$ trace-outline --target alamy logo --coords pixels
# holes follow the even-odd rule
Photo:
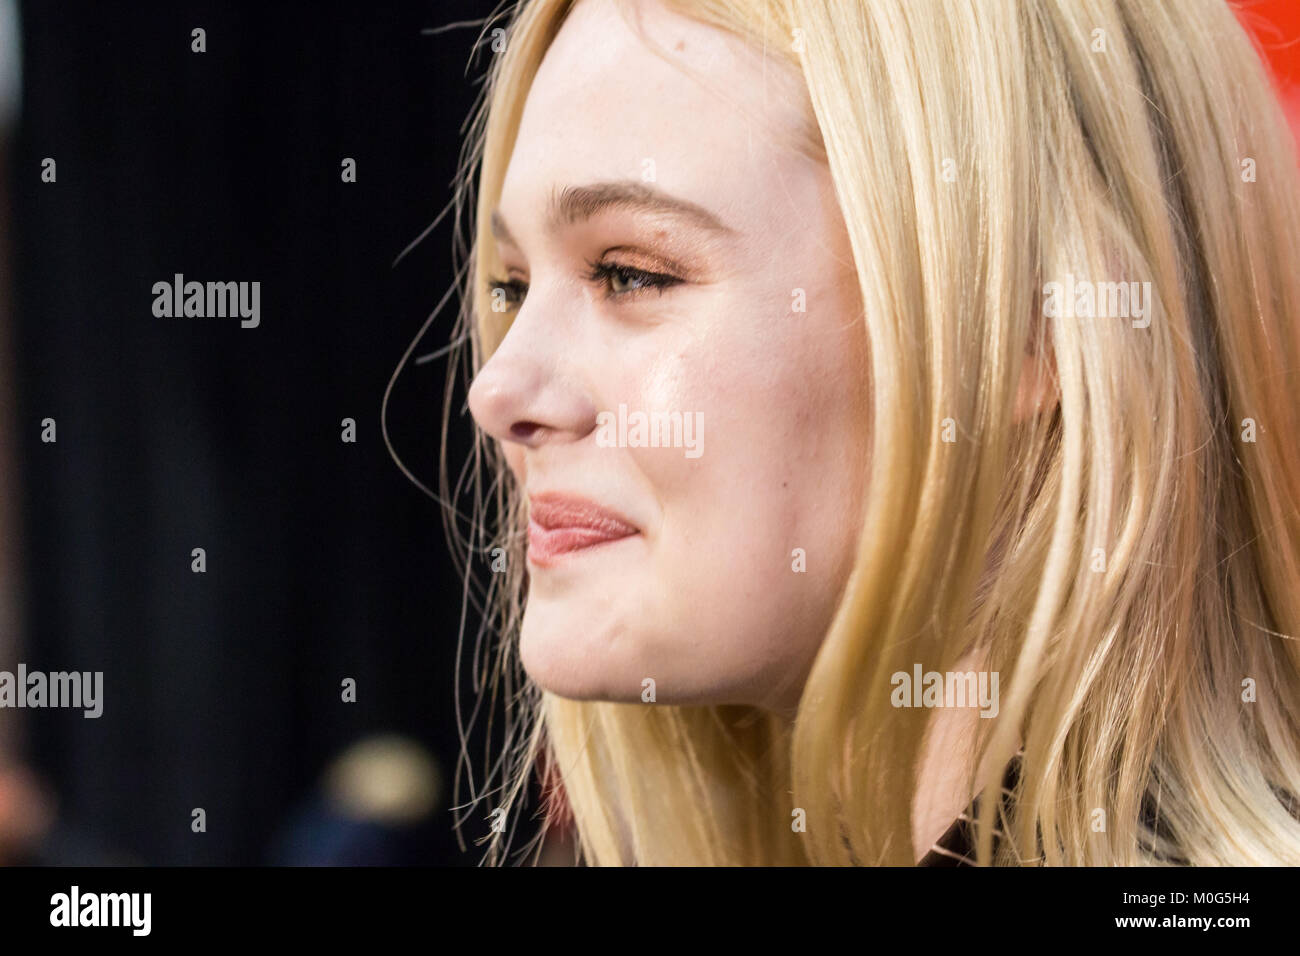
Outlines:
[[[102,715],[103,707],[102,688],[103,672],[55,672],[29,671],[24,663],[19,663],[17,673],[0,670],[0,708],[83,708],[85,718],[97,718]]]
[[[260,281],[199,282],[195,281],[185,282],[183,274],[177,273],[172,282],[160,281],[153,284],[152,291],[154,296],[153,313],[155,317],[240,317],[242,328],[256,328],[260,322]]]
[[[626,403],[620,403],[618,412],[602,411],[597,414],[596,444],[600,447],[661,447],[684,448],[686,458],[698,458],[702,455],[703,429],[703,413],[629,411]]]
[[[891,704],[895,707],[979,707],[981,718],[996,717],[999,709],[998,698],[999,673],[995,671],[939,672],[923,672],[922,664],[916,663],[911,675],[904,671],[895,672],[891,678]]]
[[[1043,316],[1050,318],[1132,318],[1132,328],[1146,328],[1150,325],[1153,302],[1150,282],[1094,282],[1076,279],[1073,274],[1067,274],[1065,283],[1052,281],[1043,286]]]
[[[57,893],[51,896],[50,925],[56,927],[131,927],[135,936],[148,936],[151,931],[151,893],[81,893],[77,885],[72,885],[69,893]]]

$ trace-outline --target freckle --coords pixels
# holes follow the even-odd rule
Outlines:
[[[675,50],[679,52],[684,51],[685,47],[685,44],[683,40],[679,40],[675,46]]]

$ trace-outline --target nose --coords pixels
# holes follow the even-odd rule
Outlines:
[[[556,322],[543,329],[543,312],[535,290],[518,311],[508,332],[474,379],[468,393],[469,409],[478,426],[497,440],[535,449],[549,442],[576,441],[595,430],[596,406],[583,384],[575,358],[577,350],[571,328]]]

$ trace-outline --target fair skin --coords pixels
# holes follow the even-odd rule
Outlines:
[[[519,648],[526,671],[542,686],[568,698],[640,702],[645,679],[653,679],[658,704],[741,704],[791,711],[851,566],[857,522],[845,516],[845,503],[862,501],[865,468],[866,344],[851,252],[827,167],[791,148],[809,108],[786,76],[730,35],[648,4],[642,8],[645,31],[689,69],[734,77],[720,94],[653,53],[607,0],[583,0],[563,26],[531,87],[498,204],[503,277],[527,283],[510,331],[472,384],[469,406],[480,426],[503,443],[508,462],[526,495],[557,492],[587,499],[636,527],[636,535],[575,552],[543,567],[530,554],[528,599]],[[556,232],[546,228],[551,191],[628,180],[706,212],[716,227],[689,216],[608,207],[588,219],[569,215]],[[596,416],[626,408],[703,417],[701,455],[691,458],[679,447],[601,447]],[[636,274],[605,284],[588,279],[591,261],[675,277],[675,285],[655,290]],[[807,552],[807,572],[792,571],[796,547]],[[806,312],[793,311],[794,289],[804,289]],[[644,182],[645,160],[653,161],[654,181]]]
[[[790,716],[852,567],[865,485],[870,400],[867,343],[852,252],[828,167],[793,147],[810,123],[811,107],[798,75],[728,34],[648,2],[635,4],[643,31],[671,55],[672,64],[654,53],[608,0],[581,0],[562,27],[531,86],[494,219],[503,275],[493,277],[513,312],[510,330],[472,383],[468,404],[479,426],[500,442],[519,487],[530,502],[529,588],[519,647],[524,667],[540,687],[573,699],[640,702],[649,679],[659,704],[747,704]],[[680,413],[704,424],[698,458],[681,447],[611,447],[600,439],[599,416],[624,406],[631,411]],[[917,844],[928,848],[969,800],[932,786]],[[591,188],[553,221],[549,205],[571,187]],[[676,209],[648,210],[637,201],[667,197]],[[793,570],[795,548],[806,552],[806,571]],[[955,758],[939,761],[939,776],[961,767]],[[692,72],[725,82],[706,87]],[[636,201],[602,202],[617,193]],[[800,289],[806,310],[794,310]]]

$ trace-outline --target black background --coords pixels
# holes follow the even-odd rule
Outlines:
[[[433,35],[421,31],[489,15],[497,3],[60,2],[22,3],[23,101],[7,174],[12,207],[13,332],[26,620],[19,656],[30,669],[104,671],[104,716],[94,721],[74,711],[9,712],[22,722],[25,757],[57,791],[61,826],[50,862],[271,863],[271,845],[339,749],[370,733],[396,731],[422,742],[437,756],[448,789],[458,747],[452,691],[462,585],[448,558],[439,508],[399,472],[379,431],[381,398],[403,353],[452,281],[451,224],[446,220],[394,268],[393,262],[449,202],[466,119],[491,55],[474,24]],[[420,480],[435,486],[446,362],[407,366],[393,390],[388,425],[397,452]],[[176,273],[197,281],[261,281],[261,326],[244,330],[236,318],[156,318],[151,287]],[[456,846],[446,788],[430,832],[411,849],[418,862],[477,863],[481,851]],[[415,355],[447,344],[455,302],[437,318]],[[452,461],[459,461],[471,422],[453,413]],[[57,444],[40,442],[40,421],[57,420]],[[41,183],[42,158],[57,160],[57,183]],[[345,416],[357,420],[357,444],[339,440]],[[357,183],[341,182],[342,158],[356,158]],[[207,573],[190,571],[193,547],[206,549]],[[345,677],[358,681],[357,703],[339,699]],[[190,831],[194,807],[206,809],[207,833]],[[206,29],[206,53],[190,52],[193,28]]]

